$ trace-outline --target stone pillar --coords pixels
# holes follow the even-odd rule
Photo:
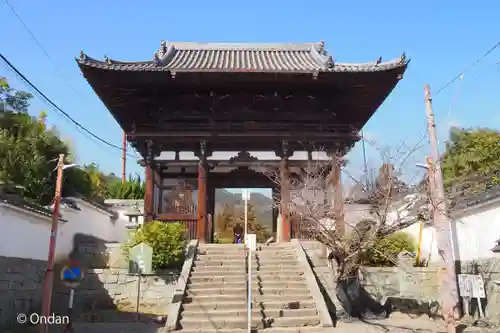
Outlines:
[[[144,222],[148,222],[154,220],[154,175],[152,167],[153,161],[154,159],[152,149],[152,145],[153,145],[152,141],[147,141],[148,154],[146,158],[145,173],[145,186],[144,209]]]
[[[206,154],[206,149],[205,144],[203,141],[200,145],[199,161],[198,166],[198,181],[197,179],[198,186],[197,193],[198,197],[197,198],[198,202],[197,209],[197,238],[200,243],[205,243],[206,239],[207,210],[207,188],[206,175],[207,171]]]

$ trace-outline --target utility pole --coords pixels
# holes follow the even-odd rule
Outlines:
[[[49,318],[51,307],[51,301],[54,278],[54,264],[56,244],[58,224],[59,222],[59,212],[61,197],[61,191],[63,178],[64,160],[64,154],[60,154],[58,159],[56,184],[54,200],[54,205],[52,215],[52,222],[49,246],[47,269],[43,285],[42,312],[41,314],[42,318]],[[48,324],[46,320],[41,320],[40,333],[48,333]]]
[[[432,108],[432,98],[429,85],[425,84],[424,89],[424,93],[426,108],[428,134],[431,151],[431,159],[432,165],[429,166],[429,181],[431,193],[431,201],[433,204],[433,212],[434,224],[437,236],[437,246],[440,259],[440,269],[438,276],[440,283],[440,288],[443,313],[448,333],[456,333],[457,320],[456,316],[459,304],[459,296],[457,288],[457,279],[453,254],[451,228],[451,221],[448,214],[448,209],[444,191],[443,175],[442,174],[434,114]]]
[[[126,161],[127,143],[127,138],[125,130],[123,133],[122,144],[122,183],[125,183],[126,181]]]

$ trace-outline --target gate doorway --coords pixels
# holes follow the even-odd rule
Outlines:
[[[213,219],[213,238],[216,243],[233,243],[233,227],[238,223],[244,228],[244,201],[242,198],[242,188],[215,188],[215,203]],[[248,213],[247,217],[248,223],[248,232],[257,234],[257,242],[264,242],[270,237],[275,236],[276,228],[276,217],[273,199],[273,192],[272,188],[248,188],[251,194],[248,203]]]

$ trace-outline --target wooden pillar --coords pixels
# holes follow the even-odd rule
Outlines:
[[[207,168],[206,157],[205,144],[202,142],[200,145],[200,150],[198,168],[198,177],[197,181],[198,185],[197,192],[198,197],[197,198],[198,202],[197,209],[197,238],[200,243],[205,243],[206,239],[207,209],[207,185],[206,178]]]
[[[152,141],[147,141],[148,154],[146,158],[145,173],[145,186],[144,209],[144,222],[148,222],[154,220],[154,175],[152,167],[153,160],[152,145]]]
[[[281,235],[281,241],[286,242],[290,241],[291,226],[289,206],[290,202],[290,186],[289,171],[288,160],[289,154],[286,143],[283,143],[283,149],[281,153],[280,172],[280,186],[281,184],[280,193],[280,204],[282,221],[281,226],[281,230],[277,230]]]

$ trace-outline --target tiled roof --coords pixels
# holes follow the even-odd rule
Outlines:
[[[52,211],[46,207],[37,204],[25,199],[21,195],[13,194],[0,193],[0,204],[6,204],[17,207],[24,210],[44,216],[48,217],[52,217]],[[66,222],[60,215],[59,221]]]
[[[112,60],[106,57],[101,61],[88,57],[83,51],[77,60],[80,65],[104,69],[124,71],[168,71],[172,72],[193,71],[207,71],[222,72],[226,71],[261,72],[366,72],[384,71],[405,66],[409,63],[404,53],[399,59],[383,62],[381,58],[371,62],[358,64],[338,63],[326,52],[323,42],[315,43],[289,44],[234,43],[167,43],[163,41],[159,50],[155,53],[152,61],[134,62],[123,62]]]

